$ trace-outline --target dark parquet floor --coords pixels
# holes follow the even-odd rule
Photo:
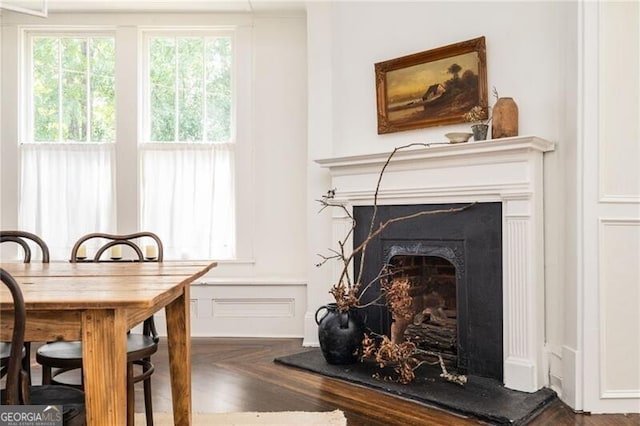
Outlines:
[[[339,409],[344,412],[350,426],[469,425],[487,424],[471,418],[464,418],[454,414],[372,390],[274,363],[275,357],[296,353],[303,350],[300,339],[243,339],[221,338],[193,338],[192,343],[192,372],[193,412],[284,411],[328,411]],[[527,426],[567,426],[571,425],[590,426],[640,426],[640,414],[591,415],[575,413],[561,401],[555,401],[529,422]],[[171,399],[166,346],[162,342],[159,353],[154,356],[156,371],[153,376],[154,412],[171,412]],[[136,395],[136,412],[143,412],[142,387],[137,384]],[[38,368],[34,365],[34,378],[36,383],[40,376]]]

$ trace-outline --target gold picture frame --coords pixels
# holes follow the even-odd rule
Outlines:
[[[488,104],[485,37],[477,38],[405,56],[375,64],[377,102],[378,134],[382,134],[428,127],[465,122],[463,115],[476,105],[481,105],[486,112]]]

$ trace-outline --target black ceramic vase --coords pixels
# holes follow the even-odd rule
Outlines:
[[[340,312],[335,303],[330,303],[319,308],[316,312],[315,318],[318,325],[318,334],[321,351],[327,363],[337,365],[345,365],[357,362],[361,347],[365,329],[365,324],[363,320],[356,309],[351,309],[346,312]],[[318,315],[324,310],[327,310],[322,317],[318,319]]]

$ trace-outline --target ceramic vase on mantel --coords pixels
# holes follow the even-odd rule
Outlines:
[[[518,107],[515,101],[510,97],[500,97],[496,102],[493,108],[492,125],[492,139],[516,136],[518,135]]]
[[[486,140],[487,135],[488,131],[488,125],[484,124],[476,124],[471,126],[471,127],[475,141]]]

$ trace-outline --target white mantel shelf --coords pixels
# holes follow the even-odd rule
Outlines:
[[[432,159],[445,159],[455,157],[474,156],[499,153],[513,153],[527,151],[537,151],[544,153],[555,149],[554,143],[535,136],[518,136],[514,137],[452,144],[439,142],[427,143],[428,147],[412,147],[405,150],[400,150],[394,154],[393,163],[410,162],[421,162]],[[330,169],[332,174],[337,174],[361,166],[372,166],[381,167],[386,161],[390,152],[379,153],[331,158],[327,159],[319,159],[315,162],[324,167]]]
[[[396,152],[385,171],[378,195],[378,204],[421,204],[487,202],[498,202],[502,203],[503,265],[503,345],[504,385],[512,389],[533,392],[548,384],[545,368],[547,362],[544,347],[544,244],[543,159],[544,153],[555,150],[555,144],[535,136],[520,136],[492,140],[454,144],[436,144],[423,148],[410,148]],[[387,152],[316,160],[319,165],[329,170],[332,188],[336,188],[334,202],[343,203],[348,210],[357,205],[372,205],[379,174],[391,153]],[[332,230],[333,239],[337,241],[347,235],[351,222],[341,209],[333,209]]]

